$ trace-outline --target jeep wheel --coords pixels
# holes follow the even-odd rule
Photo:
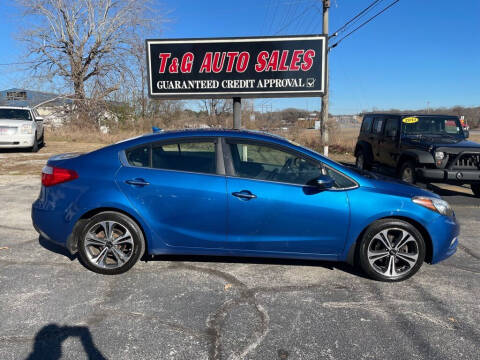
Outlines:
[[[473,193],[475,196],[480,198],[480,183],[474,183],[476,184],[471,184],[471,189]]]
[[[406,161],[401,165],[399,173],[400,179],[405,182],[412,184],[415,184],[416,180],[414,163],[411,161]]]
[[[356,160],[356,167],[362,170],[370,170],[371,168],[371,166],[367,159],[367,158],[363,150],[361,148],[359,151],[358,149]]]

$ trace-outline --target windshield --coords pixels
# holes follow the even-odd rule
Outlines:
[[[406,117],[402,119],[402,133],[405,134],[434,135],[463,135],[463,131],[459,121],[457,118],[450,117],[446,118],[435,116],[422,116],[420,117]]]
[[[16,109],[10,109],[0,108],[0,119],[19,120],[31,120],[30,110]]]

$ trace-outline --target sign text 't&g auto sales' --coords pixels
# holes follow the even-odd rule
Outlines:
[[[146,40],[147,62],[149,73],[149,96],[170,99],[193,98],[264,97],[323,96],[325,85],[326,39],[323,35],[272,37],[197,39]]]

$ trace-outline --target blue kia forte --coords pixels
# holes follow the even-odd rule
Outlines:
[[[39,197],[32,205],[32,218],[35,229],[45,238],[64,246],[73,254],[77,252],[83,264],[91,270],[103,274],[120,274],[131,268],[143,255],[170,254],[193,254],[311,259],[343,261],[358,265],[372,278],[384,281],[402,281],[418,271],[424,261],[434,264],[454,254],[458,243],[459,227],[449,204],[433,193],[403,183],[383,180],[371,174],[343,166],[313,151],[276,136],[258,132],[229,130],[189,130],[154,133],[125,141],[85,154],[65,154],[50,158],[42,173],[42,185]]]

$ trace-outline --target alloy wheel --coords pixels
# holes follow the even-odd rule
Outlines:
[[[134,248],[134,240],[129,230],[123,225],[114,221],[102,221],[90,227],[85,236],[83,246],[88,259],[94,266],[105,269],[114,269],[122,266],[129,261],[132,256]]]
[[[377,233],[371,240],[368,246],[367,253],[368,260],[373,270],[379,274],[391,278],[395,278],[406,274],[411,271],[418,262],[419,254],[419,247],[417,239],[409,232],[403,229],[397,228],[387,228]]]

